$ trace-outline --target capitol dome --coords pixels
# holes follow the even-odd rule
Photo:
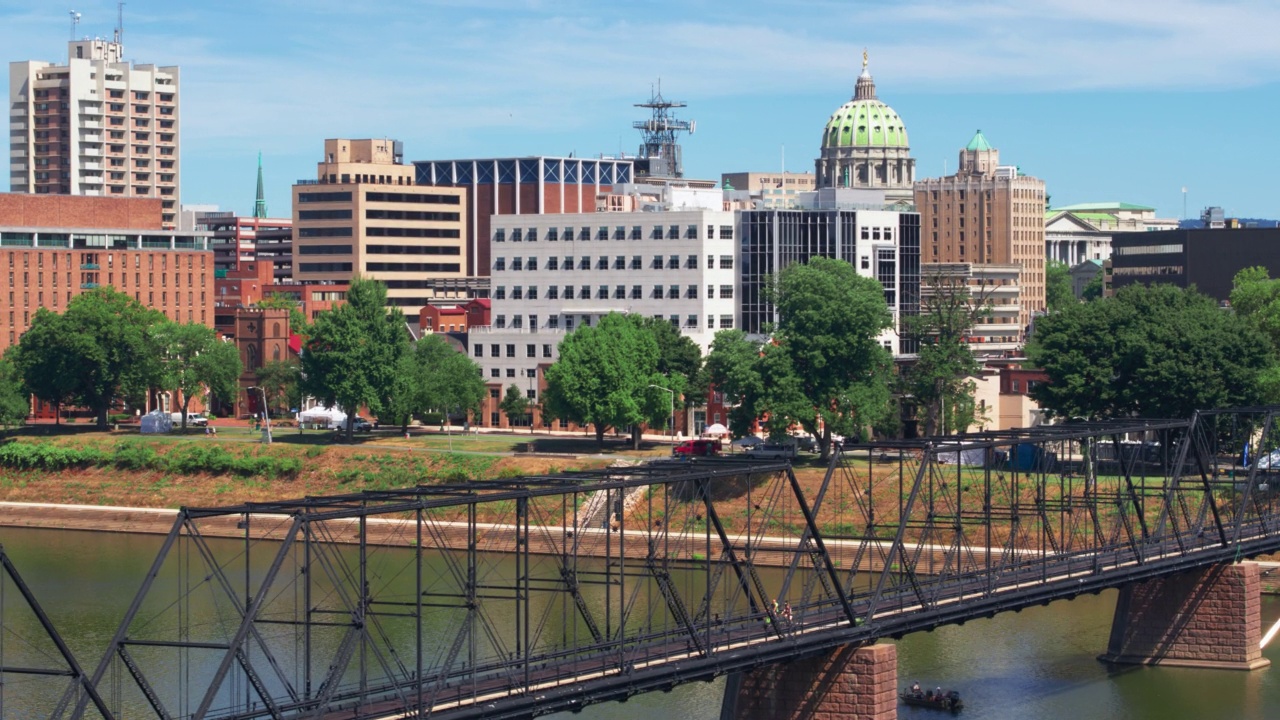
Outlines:
[[[896,111],[876,97],[875,84],[867,68],[867,57],[864,51],[862,72],[857,79],[853,98],[839,107],[826,122],[820,147],[820,156],[816,163],[816,181],[819,188],[834,187],[885,190],[887,198],[900,199],[909,197],[914,177],[914,159],[910,157],[908,135],[903,121]]]

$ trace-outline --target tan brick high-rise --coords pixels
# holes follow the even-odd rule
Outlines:
[[[921,263],[1017,264],[1021,269],[1021,327],[1026,329],[1033,316],[1045,310],[1045,266],[1044,235],[1045,185],[1042,180],[1022,174],[1015,166],[1000,166],[998,152],[979,131],[961,152],[958,173],[946,177],[928,179],[914,183],[914,197],[921,219]]]

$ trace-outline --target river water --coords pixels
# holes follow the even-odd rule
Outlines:
[[[1254,672],[1160,668],[1111,669],[1094,659],[1106,646],[1115,595],[1108,592],[909,636],[898,642],[899,684],[941,685],[962,690],[967,706],[963,717],[1020,720],[1067,718],[1257,720],[1280,718],[1280,641],[1263,652],[1276,665]],[[91,669],[97,662],[158,549],[161,537],[3,528],[0,540],[84,667]],[[671,692],[642,695],[627,702],[590,706],[578,715],[556,716],[586,720],[717,720],[724,686],[723,680],[680,686]],[[0,720],[34,717],[28,682],[10,675],[0,693]],[[1263,596],[1263,629],[1280,618],[1280,598]],[[5,634],[6,652],[18,652],[34,632],[29,625],[24,631]],[[943,717],[932,711],[902,707],[900,718]],[[10,587],[4,599],[11,609],[16,598]]]

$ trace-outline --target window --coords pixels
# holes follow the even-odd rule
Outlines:
[[[733,293],[734,289],[733,285],[721,285],[719,297],[723,299],[729,299],[733,298]]]
[[[707,255],[707,269],[715,269],[715,255]]]
[[[633,226],[631,229],[630,239],[634,240],[638,240],[642,239],[642,231],[641,226]]]
[[[483,344],[476,344],[474,348],[474,357],[483,357],[484,355],[483,348]]]
[[[609,268],[609,264],[608,257],[603,255],[598,258],[596,268],[598,270],[606,270]]]
[[[551,358],[553,354],[553,346],[550,344],[543,344],[542,348],[543,358]]]
[[[609,295],[609,289],[607,285],[600,285],[597,290],[596,299],[608,299]]]
[[[551,300],[555,300],[559,299],[559,290],[558,286],[553,286],[548,287],[547,299]]]
[[[686,289],[686,293],[685,295],[686,299],[698,299],[698,289],[696,285],[689,285]]]
[[[515,376],[515,369],[513,368],[507,368],[506,371],[506,377],[510,378],[514,378]]]
[[[664,295],[663,285],[653,285],[652,297],[658,299],[662,299]]]
[[[500,368],[492,368],[490,372],[492,378],[500,378]],[[492,422],[496,424],[497,422],[497,413],[493,413]]]
[[[613,299],[626,299],[626,287],[623,285],[616,285],[614,289]]]
[[[590,256],[582,256],[579,261],[579,270],[591,270],[591,260]]]
[[[516,358],[516,348],[515,344],[506,344],[506,357],[511,358]]]
[[[505,258],[500,257],[495,260],[493,269],[496,271],[505,271],[506,267]]]
[[[863,256],[861,259],[860,265],[861,269],[865,270],[869,269],[869,257]]]
[[[608,227],[599,227],[596,236],[596,240],[604,241],[608,239]]]
[[[548,320],[548,328],[555,329],[559,328],[559,315],[551,315]]]
[[[579,299],[586,300],[591,298],[591,293],[589,285],[582,285],[579,289]]]
[[[500,345],[496,344],[491,344],[490,348],[490,352],[491,356],[496,358],[501,356]]]
[[[565,315],[565,331],[573,331],[574,327],[574,316],[570,315]]]
[[[526,357],[532,358],[536,357],[536,344],[526,344]]]
[[[498,300],[506,300],[506,290],[505,286],[499,286],[494,290],[494,298]]]
[[[536,271],[538,268],[537,257],[528,257],[526,263],[526,271]]]
[[[616,226],[614,231],[613,238],[615,240],[624,240],[626,237],[626,230],[624,226]]]
[[[616,256],[614,260],[613,269],[618,270],[626,270],[626,260],[625,256]]]
[[[630,297],[632,299],[643,299],[643,295],[642,286],[638,285],[632,285]]]
[[[523,258],[517,257],[512,259],[511,266],[511,271],[519,271],[523,270]]]
[[[584,226],[580,231],[578,239],[585,242],[590,240],[590,229]]]
[[[558,228],[549,228],[547,232],[547,241],[554,242],[559,240],[558,232]]]
[[[573,271],[575,268],[575,262],[573,257],[565,257],[563,261],[562,270],[567,271]]]
[[[523,242],[522,229],[517,228],[511,230],[511,242]]]
[[[552,257],[547,259],[547,264],[546,269],[553,271],[559,269],[559,257]]]
[[[653,269],[661,269],[664,267],[663,258],[661,255],[655,255],[652,262],[651,267]]]
[[[538,299],[538,290],[537,286],[528,286],[526,298],[529,300],[534,300]]]
[[[573,285],[568,285],[564,287],[564,299],[569,300],[573,300],[575,295],[575,289]]]
[[[723,329],[732,329],[734,326],[734,319],[732,315],[720,315],[720,327]]]
[[[532,389],[527,389],[526,392],[527,398],[530,400],[536,400],[536,390]]]
[[[695,314],[688,314],[686,318],[685,326],[691,328],[696,328],[698,324],[698,316]]]
[[[667,299],[678,299],[680,296],[679,286],[675,285],[669,285],[667,291]]]
[[[523,287],[517,285],[512,288],[511,297],[512,300],[523,300]]]
[[[734,260],[732,255],[721,255],[719,265],[720,269],[732,269],[734,266]]]
[[[495,400],[499,399],[499,394],[500,396],[499,390],[495,388],[491,388],[489,391],[489,395],[491,399],[495,399]]]
[[[630,269],[635,270],[643,269],[643,264],[642,257],[638,255],[631,257]]]
[[[537,235],[537,228],[528,228],[526,232],[526,242],[536,242],[538,238]]]
[[[498,243],[505,242],[505,230],[500,228],[494,231],[493,241]]]
[[[720,239],[733,239],[733,227],[730,225],[721,225],[720,228],[720,233],[719,235]]]
[[[506,318],[505,314],[497,314],[494,319],[494,327],[501,329],[506,327]]]
[[[698,257],[695,255],[689,255],[686,259],[686,269],[697,269],[698,265]]]
[[[686,229],[685,239],[697,239],[697,225],[689,225]]]

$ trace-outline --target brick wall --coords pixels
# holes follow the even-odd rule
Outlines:
[[[162,230],[162,201],[157,198],[137,198],[26,194],[22,193],[0,193],[0,225],[6,226],[52,228],[97,228],[151,230]]]
[[[1230,565],[1221,565],[1123,587],[1118,598],[1108,650],[1100,659],[1110,662],[1246,669],[1256,669],[1271,664],[1261,654],[1260,578],[1258,566],[1253,562]]]
[[[887,643],[861,647],[845,646],[821,656],[765,667],[743,675],[735,682],[728,683],[726,693],[735,692],[735,697],[726,697],[726,709],[721,718],[737,720],[891,720],[897,718],[897,672],[896,647]]]

